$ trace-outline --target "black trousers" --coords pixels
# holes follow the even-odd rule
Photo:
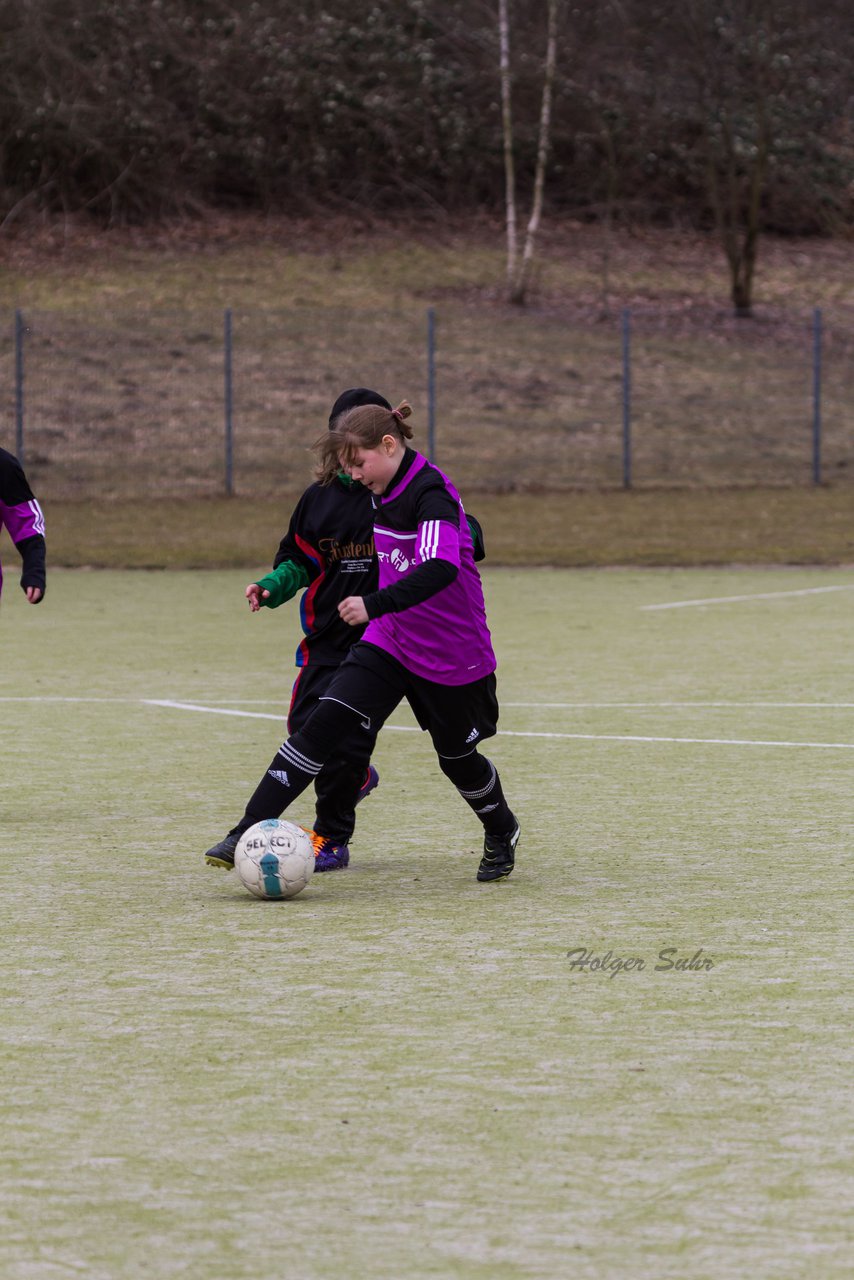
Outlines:
[[[500,779],[494,765],[477,751],[480,741],[496,733],[498,714],[495,673],[461,686],[444,686],[415,676],[384,651],[359,641],[316,698],[316,706],[280,748],[250,799],[233,835],[257,822],[281,815],[334,762],[368,762],[381,727],[404,697],[409,701],[422,728],[430,733],[442,770],[480,820],[489,835],[505,836],[516,822],[504,796]]]
[[[355,809],[358,793],[366,779],[373,742],[356,734],[348,745],[347,755],[337,752],[326,762],[315,780],[316,804],[315,831],[340,843],[347,843],[353,835],[356,820]],[[289,736],[301,730],[320,702],[338,671],[336,666],[307,666],[301,668],[293,687],[287,723]]]

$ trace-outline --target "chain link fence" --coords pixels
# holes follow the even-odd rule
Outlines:
[[[398,307],[377,313],[320,306],[210,314],[163,312],[77,314],[23,309],[0,333],[0,444],[21,454],[36,491],[46,499],[179,498],[300,492],[311,476],[311,443],[325,430],[329,408],[342,388],[363,384],[413,404],[416,443],[468,491],[643,487],[775,486],[854,483],[854,333],[846,314],[812,309],[748,321],[633,308],[599,315],[574,315],[570,309],[512,311],[503,306],[454,303],[417,313]]]

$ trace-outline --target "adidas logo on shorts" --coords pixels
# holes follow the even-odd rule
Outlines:
[[[468,736],[465,740],[467,744],[473,742],[480,736],[478,728],[473,728]]]

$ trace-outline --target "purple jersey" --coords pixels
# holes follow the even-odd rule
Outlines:
[[[41,509],[30,488],[20,464],[12,454],[0,448],[0,532],[5,524],[12,541],[21,549],[24,560],[23,586],[39,586],[44,590],[44,519]],[[2,591],[2,565],[0,565],[0,591]]]
[[[429,559],[444,560],[459,568],[455,580],[424,601],[398,612],[385,613],[369,622],[363,640],[386,651],[410,671],[426,680],[445,685],[461,685],[477,681],[495,670],[496,662],[488,629],[481,580],[475,565],[471,534],[459,495],[450,480],[423,456],[407,448],[402,468],[385,494],[374,500],[374,535],[379,568],[379,591],[394,585]]]

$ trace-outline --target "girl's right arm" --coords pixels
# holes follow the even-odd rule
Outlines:
[[[268,574],[247,586],[245,593],[253,613],[263,606],[275,609],[290,599],[300,590],[309,585],[309,575],[304,565],[293,560],[284,560]]]

